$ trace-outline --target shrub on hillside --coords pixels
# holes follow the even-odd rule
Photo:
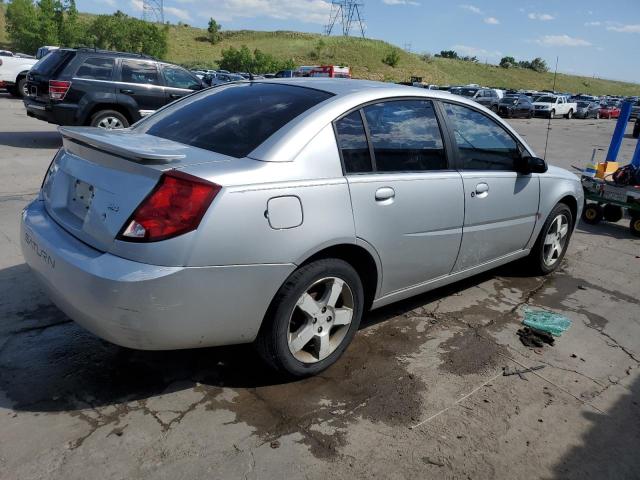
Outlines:
[[[392,67],[393,68],[395,68],[399,62],[400,58],[400,55],[398,49],[391,49],[387,54],[382,60],[383,63]]]
[[[222,51],[222,59],[218,62],[221,69],[225,69],[231,71],[250,72],[256,74],[272,72],[276,72],[280,70],[294,69],[295,65],[293,60],[280,60],[269,54],[263,52],[256,48],[252,53],[247,46],[245,44],[239,49],[232,47]]]

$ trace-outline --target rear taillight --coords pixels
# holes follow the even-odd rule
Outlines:
[[[174,170],[162,175],[158,183],[149,195],[145,198],[125,224],[118,236],[119,240],[143,242],[150,242],[168,239],[197,229],[202,218],[212,201],[220,190],[221,186],[179,171]]]
[[[55,100],[63,100],[65,97],[71,85],[71,81],[49,80],[49,95],[50,99]]]

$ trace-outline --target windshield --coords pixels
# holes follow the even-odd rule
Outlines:
[[[246,82],[213,88],[179,101],[138,123],[132,130],[238,158],[245,157],[274,133],[299,115],[323,101],[331,97],[331,93],[303,87],[268,83],[252,83]]]
[[[500,103],[511,103],[517,101],[519,98],[519,96],[513,95],[507,95],[500,100]]]
[[[579,108],[588,108],[590,104],[590,102],[584,101],[580,101],[576,103]]]
[[[31,69],[32,72],[47,76],[55,74],[63,65],[66,65],[68,59],[70,59],[76,52],[69,50],[54,50],[39,60]]]
[[[539,96],[541,97],[537,97],[535,101],[537,102],[544,103],[555,103],[556,99],[556,97],[546,96]]]

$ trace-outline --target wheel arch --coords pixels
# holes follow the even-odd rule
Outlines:
[[[335,258],[340,259],[350,264],[357,272],[362,282],[365,295],[365,311],[370,308],[379,290],[379,286],[382,277],[381,272],[382,272],[379,258],[372,246],[365,242],[358,239],[355,243],[338,243],[324,247],[307,256],[304,260],[298,263],[299,267],[320,259],[329,258]]]
[[[82,125],[88,125],[94,115],[100,111],[107,110],[112,110],[116,111],[121,114],[128,120],[130,125],[134,123],[134,121],[128,109],[116,103],[110,103],[98,103],[90,109],[88,109],[82,121]]]

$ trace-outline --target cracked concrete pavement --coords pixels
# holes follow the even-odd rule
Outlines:
[[[106,479],[154,478],[412,478],[640,478],[640,378],[639,373],[640,347],[640,241],[628,234],[626,219],[616,224],[579,225],[561,270],[544,278],[523,277],[517,265],[508,266],[368,314],[358,335],[340,362],[320,376],[285,384],[263,369],[249,346],[166,352],[137,352],[105,343],[71,322],[44,296],[23,261],[19,248],[18,219],[20,210],[35,194],[60,139],[52,126],[26,117],[21,102],[0,96],[0,347],[0,479],[85,479],[90,475]],[[589,160],[593,147],[606,150],[614,121],[553,120],[548,157],[552,163],[566,167]],[[516,335],[525,308],[544,308],[567,315],[574,324],[553,346],[534,351],[523,346]],[[539,154],[544,146],[545,119],[512,121]],[[522,378],[501,375],[502,367],[536,366],[546,367]],[[621,152],[621,161],[629,161],[634,145],[628,137]]]

